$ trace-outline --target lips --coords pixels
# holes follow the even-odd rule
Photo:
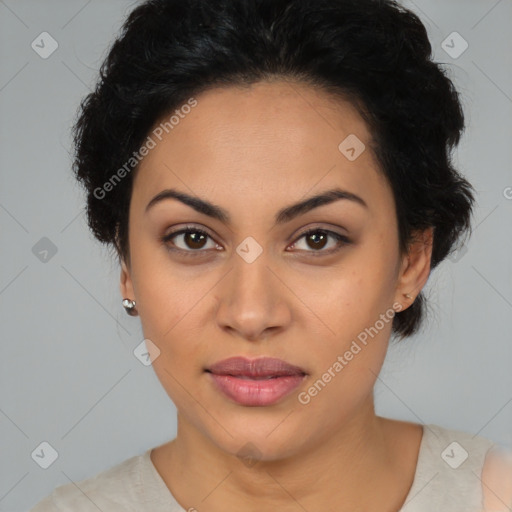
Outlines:
[[[302,368],[290,364],[282,360],[266,357],[252,360],[242,357],[234,357],[217,362],[205,370],[210,374],[217,390],[222,392],[224,396],[241,405],[250,406],[266,406],[274,404],[292,392],[303,381],[307,374]]]
[[[217,375],[229,375],[239,377],[245,377],[251,379],[264,379],[296,375],[304,376],[306,372],[297,366],[291,365],[282,360],[273,358],[262,358],[251,360],[241,357],[235,357],[220,361],[211,366],[207,371]]]

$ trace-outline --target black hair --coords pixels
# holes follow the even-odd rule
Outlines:
[[[458,93],[441,65],[432,61],[432,49],[424,26],[417,15],[392,0],[148,0],[135,7],[130,13],[102,65],[95,90],[82,100],[74,129],[75,157],[72,170],[87,190],[87,219],[94,236],[115,249],[119,258],[129,262],[128,215],[134,174],[140,149],[154,124],[203,91],[216,87],[245,86],[261,81],[279,79],[305,83],[351,101],[368,125],[372,136],[372,149],[394,193],[401,253],[405,253],[416,232],[434,227],[431,270],[453,251],[462,234],[469,232],[474,197],[472,187],[452,165],[451,152],[458,143],[464,128],[464,116]],[[416,332],[424,315],[426,302],[421,292],[409,308],[396,314],[393,320],[393,333],[403,338]]]

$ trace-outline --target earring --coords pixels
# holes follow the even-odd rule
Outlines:
[[[136,302],[134,300],[128,299],[123,299],[122,304],[125,309],[126,313],[131,316],[135,316],[137,313],[135,309]]]
[[[404,296],[408,299],[412,299],[412,296],[409,294],[404,294]]]

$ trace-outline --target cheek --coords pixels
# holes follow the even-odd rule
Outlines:
[[[144,336],[155,344],[161,352],[153,364],[154,370],[173,400],[180,400],[175,394],[180,392],[181,385],[191,390],[191,381],[201,374],[205,356],[205,341],[209,338],[204,328],[211,326],[214,320],[204,308],[212,308],[212,292],[219,278],[216,273],[206,271],[200,274],[191,267],[187,267],[173,263],[163,248],[139,249],[133,259],[134,276],[136,276],[136,294],[138,302],[138,310]]]
[[[363,318],[357,320],[350,318],[350,325],[340,323],[338,336],[335,341],[327,343],[323,341],[317,344],[314,357],[315,371],[308,380],[307,384],[297,396],[300,410],[316,418],[323,418],[322,422],[327,430],[336,428],[340,421],[345,421],[354,411],[358,410],[373,392],[375,382],[385,360],[392,321],[392,314],[389,319],[383,320],[378,319],[370,324]],[[348,335],[350,330],[354,335]]]
[[[172,335],[191,311],[199,305],[198,301],[207,290],[211,278],[201,279],[193,279],[191,272],[186,266],[173,263],[166,249],[148,236],[140,236],[133,241],[132,261],[134,288],[137,299],[137,307],[145,335],[149,338],[153,337],[157,340],[162,340]]]
[[[343,260],[342,264],[324,274],[319,274],[312,279],[310,275],[302,277],[302,283],[298,289],[308,306],[324,324],[326,328],[322,331],[327,339],[338,340],[347,340],[355,338],[364,329],[371,326],[379,319],[381,314],[393,314],[389,310],[393,304],[396,282],[394,259],[384,252],[372,251],[355,251],[350,257]]]
[[[323,280],[314,280],[314,293],[308,292],[308,305],[324,323],[326,327],[320,330],[315,347],[315,378],[321,380],[319,387],[328,380],[330,392],[325,394],[325,398],[332,392],[334,399],[347,388],[357,388],[363,393],[372,387],[385,359],[395,311],[393,305],[396,280],[394,254],[389,247],[378,252],[376,249],[354,253],[353,257],[347,258],[337,271]]]

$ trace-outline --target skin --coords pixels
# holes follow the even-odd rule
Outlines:
[[[356,337],[396,303],[407,309],[429,278],[433,230],[419,233],[406,254],[399,253],[397,222],[393,194],[370,149],[371,133],[353,105],[304,84],[276,81],[256,83],[252,87],[212,89],[197,96],[198,105],[147,154],[135,175],[129,215],[130,256],[121,262],[121,296],[135,300],[145,336],[157,346],[161,353],[153,362],[154,371],[179,412],[177,438],[152,450],[151,459],[170,491],[185,510],[297,511],[398,511],[412,485],[422,434],[422,425],[378,417],[374,411],[373,389],[386,354],[391,331],[391,321],[305,406],[296,399],[299,392],[308,390],[349,347]],[[204,369],[215,362],[236,355],[277,357],[304,369],[308,374],[300,388],[274,405],[263,407],[241,406],[216,390]],[[368,207],[342,199],[316,208],[282,225],[274,225],[274,216],[281,208],[337,186],[361,197]],[[164,200],[145,210],[152,197],[170,187],[212,202],[230,212],[231,225],[205,215],[174,199]],[[172,239],[179,249],[204,253],[188,258],[170,250],[159,238],[188,225],[207,231],[210,237],[198,244],[182,235]],[[331,237],[324,245],[300,236],[310,228],[327,229],[345,236],[351,241],[332,254],[325,254],[338,243]],[[355,161],[349,161],[337,147],[350,134],[355,134],[367,147]],[[264,250],[254,262],[248,264],[235,250],[250,235]],[[252,465],[245,465],[236,454],[248,443],[257,448]]]
[[[483,512],[506,512],[511,510],[508,505],[512,504],[512,450],[504,450],[495,447],[487,452],[482,470],[482,476]]]

